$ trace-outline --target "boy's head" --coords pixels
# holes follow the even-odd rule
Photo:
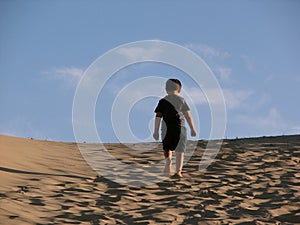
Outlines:
[[[168,79],[166,83],[166,84],[165,88],[167,92],[173,92],[177,91],[180,92],[182,86],[181,82],[177,79]]]

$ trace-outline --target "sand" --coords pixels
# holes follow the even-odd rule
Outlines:
[[[124,185],[97,174],[86,162],[83,158],[75,143],[67,143],[33,140],[0,135],[0,151],[1,155],[0,178],[0,224],[141,224],[294,224],[300,224],[300,136],[286,136],[225,140],[221,149],[211,165],[205,170],[199,171],[198,166],[207,142],[203,141],[197,142],[197,148],[193,156],[184,167],[184,177],[179,180],[166,179],[159,182],[143,186]],[[106,148],[110,150],[113,155],[126,163],[144,166],[162,160],[162,153],[160,149],[147,151],[147,143],[135,144],[135,147],[143,149],[140,153],[133,156],[127,146],[120,144],[105,144]],[[123,170],[125,179],[128,171]],[[137,179],[142,180],[141,174]]]

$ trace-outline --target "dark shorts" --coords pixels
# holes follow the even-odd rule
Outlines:
[[[163,146],[163,150],[169,150],[179,152],[185,152],[187,140],[186,129],[186,128],[182,126],[180,127],[169,127],[166,132],[163,129],[162,133],[163,141],[162,140]]]

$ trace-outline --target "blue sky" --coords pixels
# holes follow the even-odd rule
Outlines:
[[[269,135],[300,134],[300,109],[299,104],[300,68],[299,64],[300,54],[300,2],[295,0],[269,1],[122,1],[31,1],[5,0],[0,2],[0,133],[24,137],[65,141],[74,141],[72,125],[72,104],[76,87],[83,73],[93,61],[106,52],[122,44],[137,41],[154,39],[172,42],[190,49],[200,56],[208,65],[215,75],[224,93],[227,109],[227,120],[226,137],[231,138]],[[142,65],[133,65],[120,71],[114,75],[105,88],[106,94],[98,99],[96,107],[96,119],[97,128],[105,142],[118,142],[109,120],[112,102],[116,92],[135,79],[152,75],[166,77],[174,76],[181,79],[185,88],[195,100],[199,113],[200,129],[199,139],[209,138],[210,126],[210,114],[208,103],[202,103],[192,82],[183,72],[169,66],[155,63],[146,63]],[[157,99],[149,98],[141,101],[133,109],[129,120],[133,133],[142,139],[150,136],[149,123],[154,115],[153,111],[156,105]]]

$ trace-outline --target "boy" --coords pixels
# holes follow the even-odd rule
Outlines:
[[[161,121],[161,118],[163,118],[162,129],[162,138],[164,154],[166,161],[164,172],[171,174],[172,158],[172,152],[175,151],[176,163],[176,172],[171,178],[182,178],[182,171],[184,155],[187,139],[186,135],[185,120],[186,119],[191,130],[191,136],[196,136],[196,132],[190,110],[187,104],[183,98],[179,96],[182,87],[181,82],[177,79],[168,79],[165,88],[168,95],[161,99],[160,100],[155,110],[156,115],[153,136],[156,141],[160,138],[158,133]]]

